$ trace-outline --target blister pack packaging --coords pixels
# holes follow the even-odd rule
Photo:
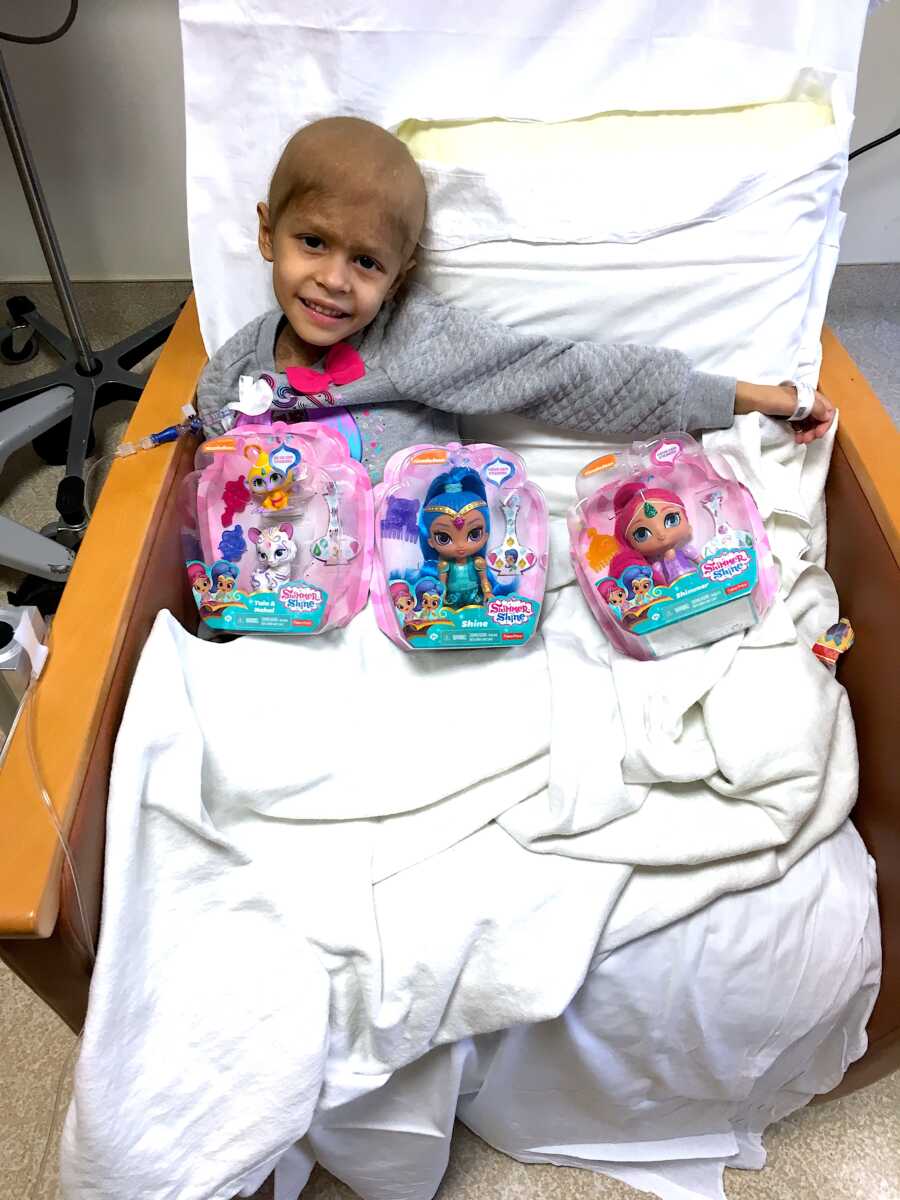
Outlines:
[[[236,429],[206,442],[196,451],[195,470],[185,481],[183,496],[183,549],[188,575],[201,618],[211,629],[235,633],[316,634],[347,623],[366,603],[372,560],[372,489],[365,468],[350,457],[345,439],[329,428],[312,423],[296,426],[277,423]]]
[[[690,435],[678,433],[608,451],[581,469],[576,484],[579,501],[567,516],[575,573],[591,608],[613,645],[635,658],[649,659],[707,643],[756,624],[764,616],[777,590],[778,578],[762,519],[749,490],[728,474],[725,463],[713,464]]]
[[[375,560],[371,590],[379,626],[394,642],[406,649],[452,649],[517,646],[526,642],[536,630],[543,601],[547,565],[548,515],[543,493],[529,478],[521,457],[491,444],[454,445],[421,444],[396,453],[387,463],[383,480],[375,489]]]

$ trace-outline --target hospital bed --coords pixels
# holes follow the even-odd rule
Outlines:
[[[191,466],[191,447],[181,442],[114,464],[53,628],[50,660],[31,707],[11,739],[0,788],[0,955],[75,1029],[85,1016],[91,959],[70,879],[62,869],[58,844],[44,809],[35,767],[70,836],[91,937],[96,937],[102,894],[104,826],[109,769],[116,734],[136,664],[156,613],[166,607],[190,630],[197,620],[179,559],[180,482]],[[857,725],[860,759],[860,794],[853,818],[878,866],[884,947],[884,975],[881,996],[868,1024],[870,1051],[850,1068],[838,1090],[848,1091],[873,1081],[900,1064],[900,887],[896,785],[892,758],[894,719],[889,697],[900,664],[891,622],[900,598],[900,489],[895,468],[899,434],[838,340],[824,332],[820,384],[842,411],[826,494],[829,511],[828,566],[840,593],[842,613],[853,621],[858,643],[838,668],[849,693]],[[192,219],[223,231],[223,242],[193,258],[201,309],[188,303],[152,376],[127,436],[132,441],[179,418],[182,405],[190,401],[206,356],[199,328],[202,321],[207,344],[220,344],[211,325],[237,327],[247,315],[224,311],[228,302],[260,306],[264,295],[251,293],[262,278],[239,275],[251,270],[249,231],[228,220],[236,188],[258,186],[236,157],[210,182]],[[815,235],[823,255],[822,280],[836,257],[840,216],[824,201],[811,205],[829,226]],[[386,124],[416,111],[408,97],[396,99],[394,114],[364,109]],[[748,341],[761,335],[756,323],[735,319]],[[490,110],[469,91],[470,117]],[[221,202],[217,220],[210,220],[205,201]],[[188,111],[201,118],[197,94],[189,94]],[[424,87],[424,76],[404,76],[404,85]],[[218,287],[223,263],[229,270],[229,288]],[[707,96],[696,94],[690,103],[714,108]],[[281,78],[267,63],[267,86]],[[447,275],[472,282],[468,269]],[[232,138],[235,123],[220,115]],[[183,0],[182,17],[195,6]],[[343,80],[363,77],[345,70]]]
[[[96,939],[102,894],[104,830],[108,778],[115,736],[137,659],[158,610],[168,608],[191,630],[197,617],[179,556],[179,487],[192,462],[192,446],[184,441],[114,463],[53,626],[50,656],[32,708],[14,731],[0,778],[0,957],[76,1031],[82,1025],[92,970],[74,894],[33,770],[26,721],[33,721],[34,748],[42,780],[68,833],[92,935]],[[878,868],[884,956],[882,990],[868,1026],[869,1051],[847,1072],[838,1094],[869,1084],[900,1065],[900,813],[895,754],[896,718],[890,695],[900,674],[900,649],[893,625],[900,603],[900,482],[896,469],[900,435],[855,363],[831,331],[825,330],[820,385],[840,408],[841,418],[827,488],[829,533],[828,566],[858,637],[855,647],[840,661],[839,676],[850,694],[859,739],[860,791],[853,818]],[[131,441],[179,419],[182,404],[189,403],[206,357],[192,300],[181,315],[144,392],[126,436]]]

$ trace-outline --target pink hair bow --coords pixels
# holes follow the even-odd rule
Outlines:
[[[289,386],[301,394],[327,393],[331,386],[339,387],[363,377],[365,373],[365,366],[359,353],[347,343],[338,343],[331,348],[326,356],[324,370],[305,367],[288,367],[285,372]]]

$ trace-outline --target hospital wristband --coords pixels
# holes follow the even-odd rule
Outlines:
[[[804,421],[810,416],[815,405],[816,395],[815,387],[804,381],[783,381],[781,386],[795,388],[797,395],[797,402],[793,413],[788,417],[789,421],[797,423]]]

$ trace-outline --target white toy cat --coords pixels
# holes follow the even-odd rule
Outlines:
[[[251,585],[254,591],[263,592],[276,592],[280,586],[289,582],[291,574],[291,564],[297,556],[297,548],[292,539],[293,527],[288,523],[284,523],[279,526],[266,529],[250,528],[247,534],[256,547],[257,567],[251,574]]]

